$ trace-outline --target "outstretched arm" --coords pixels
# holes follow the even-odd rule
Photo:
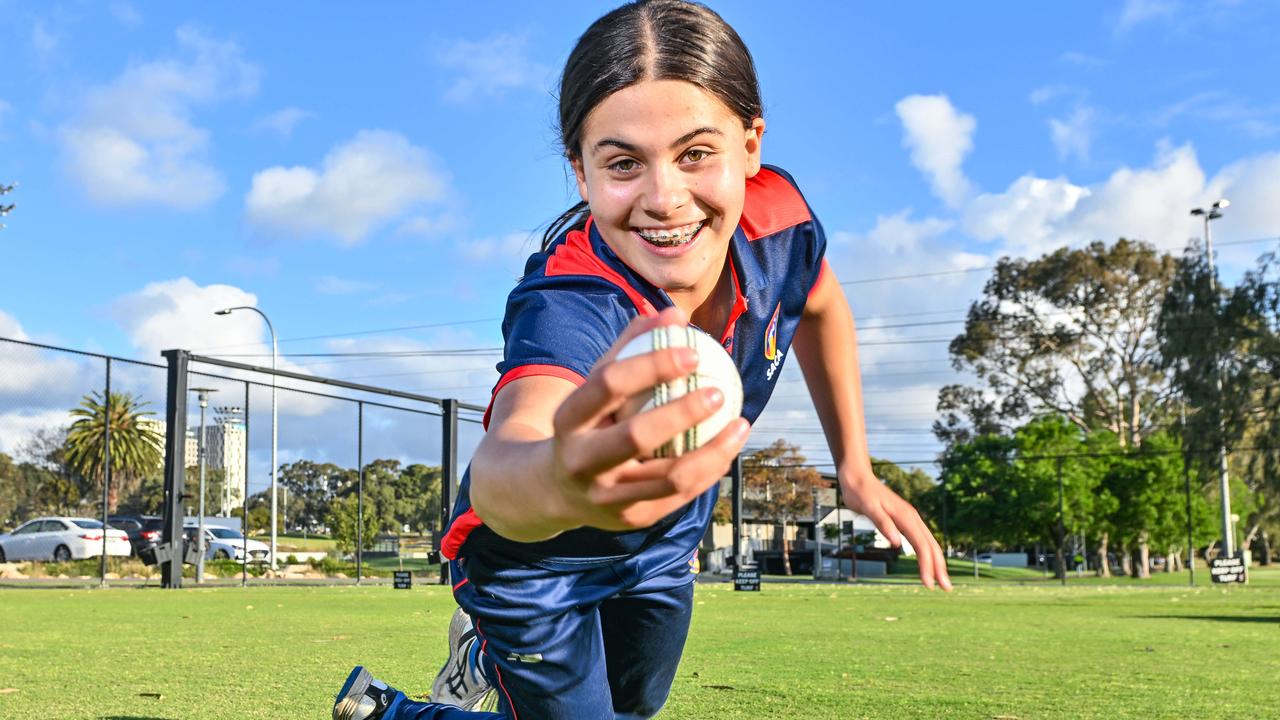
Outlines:
[[[627,399],[656,385],[688,373],[697,363],[695,352],[688,348],[671,348],[616,361],[616,354],[633,336],[660,325],[688,323],[678,310],[666,310],[658,316],[637,319],[593,369],[582,387],[557,377],[535,376],[518,379],[505,386],[494,400],[488,432],[477,449],[471,465],[471,497],[475,512],[495,533],[518,542],[540,541],[581,526],[619,531],[647,527],[687,503],[720,480],[746,440],[750,425],[740,417],[700,449],[672,459],[645,459],[671,437],[711,416],[724,401],[720,391],[707,388],[614,424],[611,418]]]
[[[915,509],[880,481],[874,474],[867,445],[854,318],[834,273],[826,268],[810,295],[793,344],[835,462],[843,496],[852,509],[869,517],[884,536],[896,547],[904,536],[917,552],[922,583],[931,589],[936,584],[948,590],[952,587],[941,548]]]

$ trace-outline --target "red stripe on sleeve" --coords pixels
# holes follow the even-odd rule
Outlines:
[[[833,276],[833,272],[830,268],[829,264],[825,258],[822,262],[818,276],[809,290],[808,297],[811,297],[818,287]]]
[[[507,385],[515,380],[525,377],[534,376],[547,376],[558,377],[569,381],[578,386],[582,386],[586,379],[574,371],[561,366],[546,364],[530,364],[516,367],[510,370],[500,378],[492,393],[489,405],[486,409],[483,418],[483,427],[487,430],[494,400],[499,392]]]
[[[458,552],[472,531],[484,523],[471,508],[453,522],[441,543],[441,555],[450,560],[455,560]]]

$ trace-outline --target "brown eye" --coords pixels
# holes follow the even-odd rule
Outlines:
[[[687,162],[696,163],[712,154],[709,151],[702,149],[691,149],[685,153],[685,159]]]
[[[629,158],[619,160],[606,166],[609,170],[624,174],[632,173],[638,168],[639,164],[634,160]]]

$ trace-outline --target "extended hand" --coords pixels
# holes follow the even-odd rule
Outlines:
[[[932,589],[936,584],[946,590],[952,589],[944,555],[939,544],[915,508],[870,473],[861,477],[847,481],[842,477],[842,488],[846,502],[851,509],[868,517],[895,548],[900,546],[904,536],[916,552],[921,580],[926,587]]]

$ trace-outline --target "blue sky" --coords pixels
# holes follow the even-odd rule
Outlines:
[[[266,336],[255,316],[213,317],[214,308],[252,304],[271,315],[287,366],[481,403],[487,399],[495,356],[402,358],[317,367],[290,354],[497,347],[503,300],[542,226],[575,199],[555,140],[553,85],[573,41],[608,3],[391,3],[368,6],[277,3],[226,7],[110,2],[31,3],[1,0],[0,183],[21,182],[5,200],[19,204],[0,231],[0,335],[152,360],[167,346],[214,352],[263,353]],[[1262,2],[1132,0],[1113,3],[825,3],[727,2],[713,5],[741,34],[756,57],[766,101],[765,159],[792,172],[829,232],[831,261],[843,281],[980,268],[999,258],[1127,235],[1176,249],[1202,229],[1186,211],[1226,194],[1233,203],[1214,237],[1238,241],[1280,236],[1280,50],[1274,41],[1280,8]],[[985,274],[957,272],[917,279],[848,284],[846,290],[861,325],[873,453],[894,459],[928,458],[936,448],[927,433],[938,386],[953,381],[944,349]],[[819,460],[824,453],[797,369],[792,367],[752,443],[787,435]],[[1224,246],[1224,272],[1237,274],[1275,242]],[[908,321],[946,324],[875,329]]]

